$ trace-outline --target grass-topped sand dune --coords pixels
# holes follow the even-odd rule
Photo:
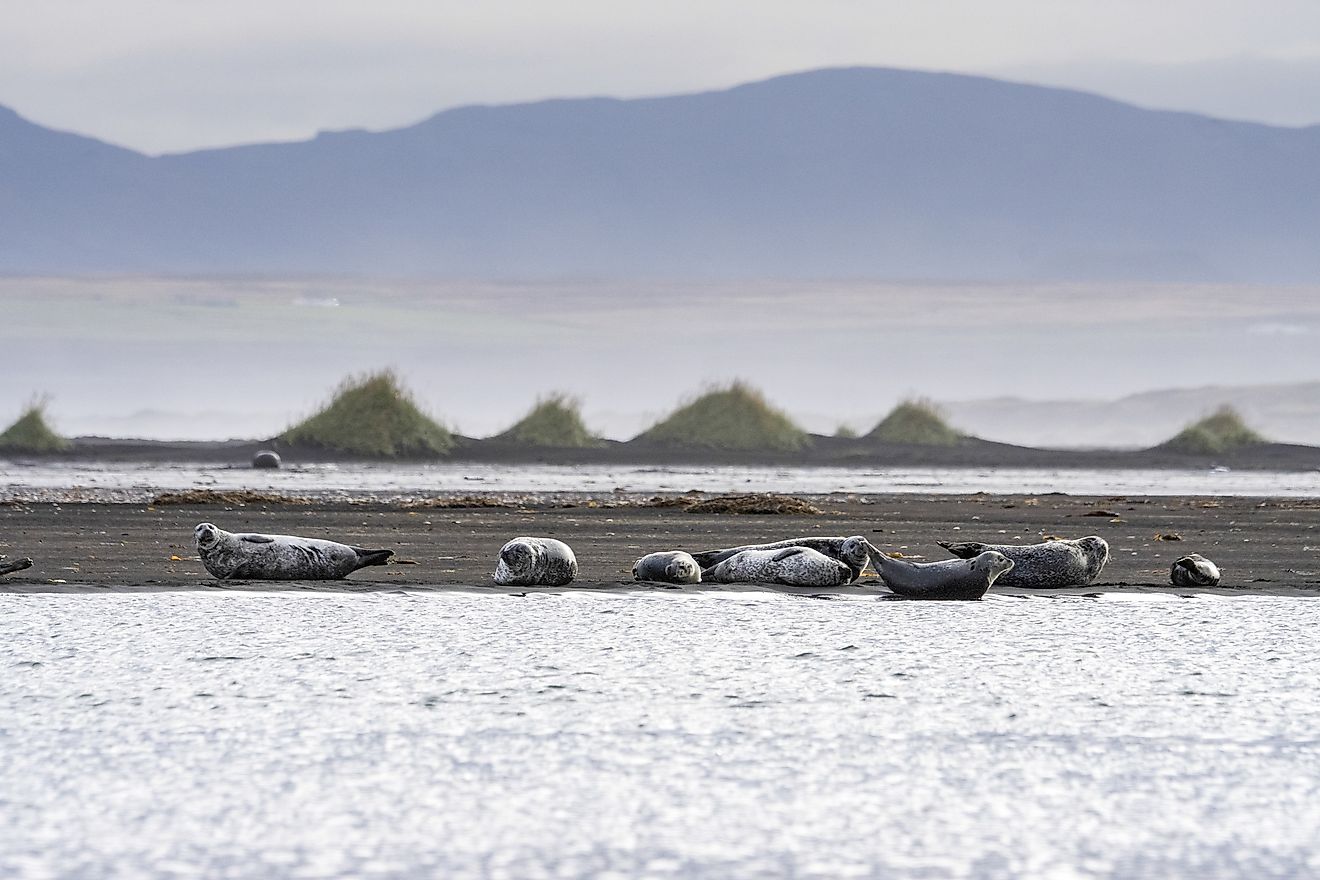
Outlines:
[[[456,442],[452,433],[421,410],[393,372],[388,370],[344,380],[327,406],[314,415],[288,429],[277,440],[290,445],[359,456],[391,458],[440,456],[449,452]]]
[[[27,454],[47,454],[67,451],[71,446],[70,441],[57,433],[51,428],[45,417],[46,400],[39,400],[28,405],[19,418],[0,434],[0,451]]]
[[[949,425],[936,405],[931,401],[923,399],[912,399],[901,402],[864,437],[866,441],[931,446],[953,446],[967,437]]]
[[[737,380],[726,387],[717,387],[688,403],[632,440],[630,444],[678,449],[695,449],[737,452],[793,452],[811,445],[810,435],[794,423],[785,413],[769,404],[759,391]]]
[[[1156,449],[1196,455],[1211,455],[1229,452],[1247,447],[1269,443],[1267,439],[1250,428],[1233,407],[1225,405],[1210,415],[1186,427]]]
[[[603,440],[590,432],[582,421],[580,401],[563,393],[553,393],[538,400],[528,414],[508,429],[489,439],[496,442],[536,447],[585,449],[601,447],[605,444]]]

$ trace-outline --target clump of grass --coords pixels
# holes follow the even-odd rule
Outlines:
[[[34,454],[56,453],[70,449],[71,442],[55,432],[46,421],[45,412],[48,400],[41,398],[29,404],[19,418],[0,434],[0,451]]]
[[[795,451],[810,443],[808,434],[794,423],[786,414],[770,405],[760,392],[741,382],[735,382],[724,388],[716,388],[687,404],[637,437],[636,441],[666,446],[735,451]]]
[[[1186,427],[1159,447],[1179,452],[1204,455],[1217,454],[1247,446],[1268,442],[1265,438],[1248,427],[1237,411],[1230,406],[1224,405],[1210,415]]]
[[[330,403],[313,416],[285,431],[280,439],[289,444],[370,457],[387,457],[442,455],[450,450],[455,442],[451,433],[420,410],[392,371],[385,371],[346,379],[339,387]]]
[[[859,435],[856,429],[847,423],[842,423],[837,426],[833,436],[839,439],[856,439]]]
[[[938,407],[931,401],[923,399],[911,399],[900,403],[866,435],[867,439],[893,443],[935,446],[949,446],[957,444],[964,436],[946,422]]]
[[[581,418],[579,400],[562,393],[555,393],[539,399],[527,415],[507,430],[492,439],[529,446],[569,448],[588,448],[602,446],[602,441],[590,433]]]

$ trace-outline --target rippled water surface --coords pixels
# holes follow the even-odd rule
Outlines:
[[[1320,872],[1320,601],[1282,598],[991,598],[979,603],[908,603],[855,597],[829,601],[772,593],[580,593],[515,596],[477,593],[0,595],[0,876],[153,877],[545,876],[804,877],[1308,877]]]
[[[357,464],[302,465],[269,472],[225,465],[19,461],[0,459],[0,501],[7,495],[22,496],[28,491],[83,487],[91,491],[146,496],[154,491],[196,488],[355,493],[580,492],[729,492],[768,491],[804,494],[949,493],[1029,493],[1195,495],[1320,497],[1320,471],[1294,472],[1203,470],[1126,470],[987,468],[882,468],[687,466],[642,467],[625,465]]]

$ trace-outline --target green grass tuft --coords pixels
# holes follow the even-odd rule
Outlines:
[[[340,386],[331,402],[316,414],[285,431],[280,439],[289,444],[370,457],[426,456],[446,454],[455,443],[451,433],[420,410],[392,371],[347,378]]]
[[[929,400],[914,399],[901,402],[874,428],[866,435],[866,439],[892,443],[937,446],[955,446],[964,436],[947,423],[936,405]]]
[[[635,441],[677,448],[697,448],[733,451],[795,451],[809,444],[810,437],[781,411],[769,405],[760,392],[741,382],[735,382],[725,388],[716,388],[687,404],[637,437]]]
[[[0,435],[0,451],[36,454],[62,452],[72,447],[70,441],[53,431],[45,420],[46,400],[42,399],[29,405],[19,418]]]
[[[1191,454],[1206,455],[1217,454],[1247,446],[1269,442],[1265,438],[1249,428],[1235,409],[1226,404],[1209,416],[1188,426],[1158,448]]]
[[[602,446],[603,442],[588,431],[581,417],[579,401],[562,393],[554,393],[538,400],[530,412],[516,424],[493,439],[506,442],[532,446],[566,448],[590,448]]]

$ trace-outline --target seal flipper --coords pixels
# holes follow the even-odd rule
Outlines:
[[[356,570],[363,567],[379,565],[386,565],[394,554],[394,551],[387,549],[370,550],[356,547],[352,547],[358,558],[358,562]]]
[[[956,557],[967,559],[973,558],[979,555],[987,549],[985,544],[978,542],[960,542],[936,541],[937,544],[947,550]]]
[[[776,562],[782,561],[796,555],[800,555],[804,549],[803,547],[790,547],[777,552],[771,559]]]
[[[239,539],[244,542],[258,544],[265,544],[272,543],[275,541],[271,536],[258,534],[244,534]]]

